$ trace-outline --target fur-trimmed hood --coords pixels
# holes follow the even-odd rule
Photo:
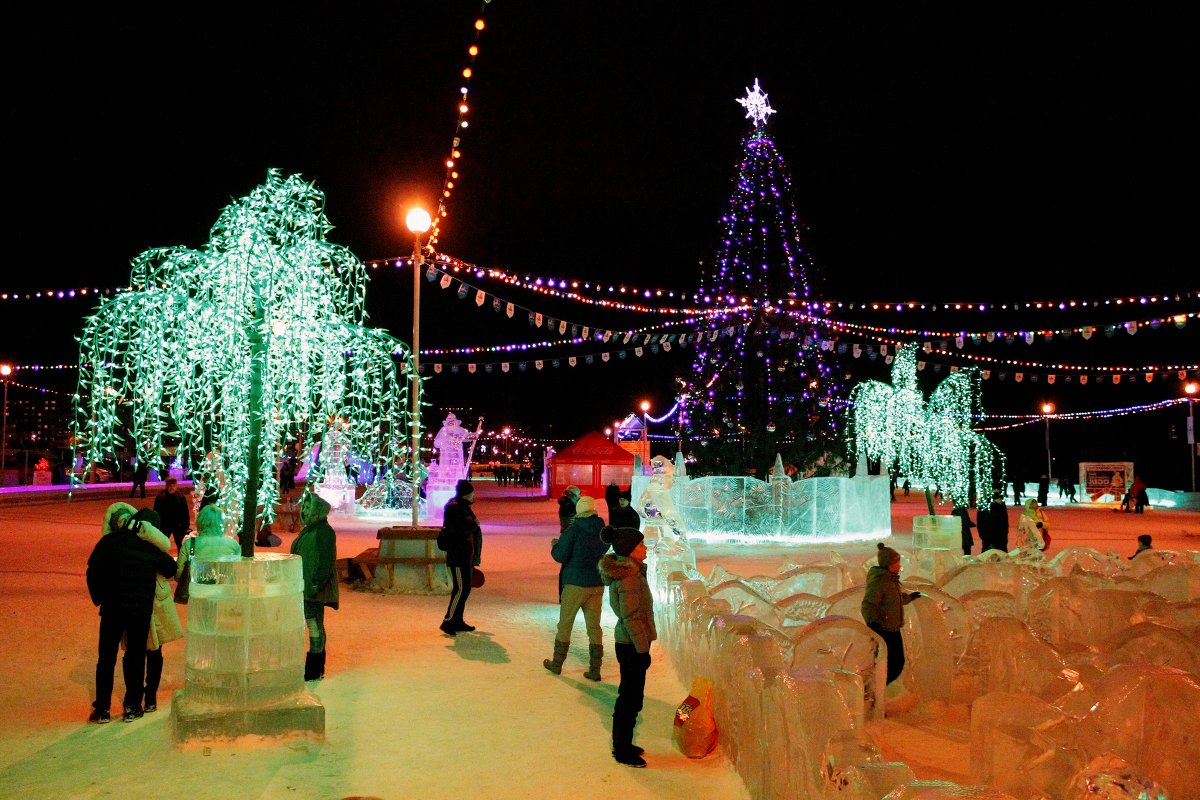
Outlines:
[[[602,557],[598,564],[603,584],[608,585],[639,573],[644,574],[642,565],[630,558],[619,556],[613,553],[609,553]]]

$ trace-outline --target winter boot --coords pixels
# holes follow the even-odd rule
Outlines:
[[[602,644],[589,644],[589,669],[584,673],[584,677],[593,681],[600,681],[601,677],[600,670],[603,658],[604,649]]]
[[[547,659],[543,660],[543,666],[548,670],[555,674],[561,674],[562,665],[566,658],[568,653],[570,643],[555,640],[553,659]]]
[[[318,653],[308,652],[305,659],[304,680],[306,681],[319,680],[323,675],[323,669],[324,653]]]

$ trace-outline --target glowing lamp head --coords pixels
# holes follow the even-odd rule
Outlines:
[[[11,366],[7,364],[2,364],[4,365],[0,365],[0,376],[7,377],[11,374],[13,370]]]
[[[643,413],[647,412],[650,408],[650,403],[647,401],[641,401],[640,407]]]
[[[1054,413],[1055,407],[1053,403],[1046,402],[1042,404],[1041,409],[1042,413],[1048,415]]]
[[[1184,391],[1189,395],[1195,395],[1200,389],[1200,384],[1193,382],[1188,382],[1184,387]]]
[[[430,214],[422,208],[417,207],[410,210],[406,217],[406,225],[409,231],[415,234],[422,234],[428,231],[431,226],[432,222]]]

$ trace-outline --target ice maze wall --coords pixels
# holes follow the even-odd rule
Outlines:
[[[794,482],[781,474],[766,481],[748,477],[711,476],[693,479],[683,474],[634,476],[631,489],[635,506],[650,525],[664,524],[694,541],[807,543],[865,541],[891,536],[891,515],[888,477],[875,476],[810,478]]]
[[[918,703],[957,704],[970,707],[970,785],[917,780],[907,764],[883,761],[878,744],[897,726],[882,726],[887,699],[885,645],[861,620],[859,609],[871,560],[854,566],[833,553],[826,563],[787,566],[774,576],[739,577],[716,565],[707,577],[696,569],[695,553],[685,539],[667,536],[654,543],[648,563],[661,641],[685,686],[698,676],[712,680],[720,745],[754,798],[848,798],[852,800],[916,798],[1118,799],[1200,797],[1200,565],[1200,553],[1160,551],[1143,564],[1086,548],[1068,547],[1049,561],[998,553],[946,560],[937,575],[904,580],[905,588],[924,594],[907,607],[903,632],[907,662],[900,682]]]

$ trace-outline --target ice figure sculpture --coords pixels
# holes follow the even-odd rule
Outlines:
[[[185,686],[174,695],[171,711],[177,741],[195,738],[229,738],[247,734],[274,735],[296,730],[324,735],[324,709],[319,700],[305,689],[303,676],[307,637],[302,605],[303,581],[300,556],[266,553],[250,558],[226,556],[210,561],[194,560],[188,608],[185,659]]]
[[[1110,753],[1124,759],[1137,773],[1163,785],[1173,798],[1200,798],[1200,748],[1195,709],[1200,708],[1200,677],[1170,668],[1150,665],[1121,665],[1082,685],[1082,690],[1064,697],[1061,707],[1066,714],[1076,720],[1074,741],[1088,759]]]
[[[795,482],[773,480],[769,482],[747,477],[710,476],[697,479],[678,474],[664,475],[633,476],[632,489],[639,510],[653,526],[660,519],[688,538],[701,541],[804,543],[863,541],[891,536],[891,520],[887,477],[810,478]]]
[[[1168,550],[1151,549],[1143,552],[1128,562],[1128,575],[1139,578],[1152,571],[1163,566],[1178,563],[1188,563],[1189,559],[1177,552]]]
[[[346,445],[346,437],[341,428],[340,420],[334,423],[325,434],[321,447],[320,460],[322,471],[321,481],[315,485],[314,491],[331,505],[332,513],[353,513],[355,506],[356,483],[351,481],[346,471],[346,460],[349,454]]]
[[[430,464],[426,484],[426,497],[430,510],[439,518],[443,507],[455,494],[455,488],[458,480],[467,479],[470,473],[470,455],[464,455],[464,445],[469,443],[473,454],[474,443],[482,431],[482,417],[475,432],[465,430],[454,413],[448,413],[433,441],[434,446],[438,451],[437,461]]]

